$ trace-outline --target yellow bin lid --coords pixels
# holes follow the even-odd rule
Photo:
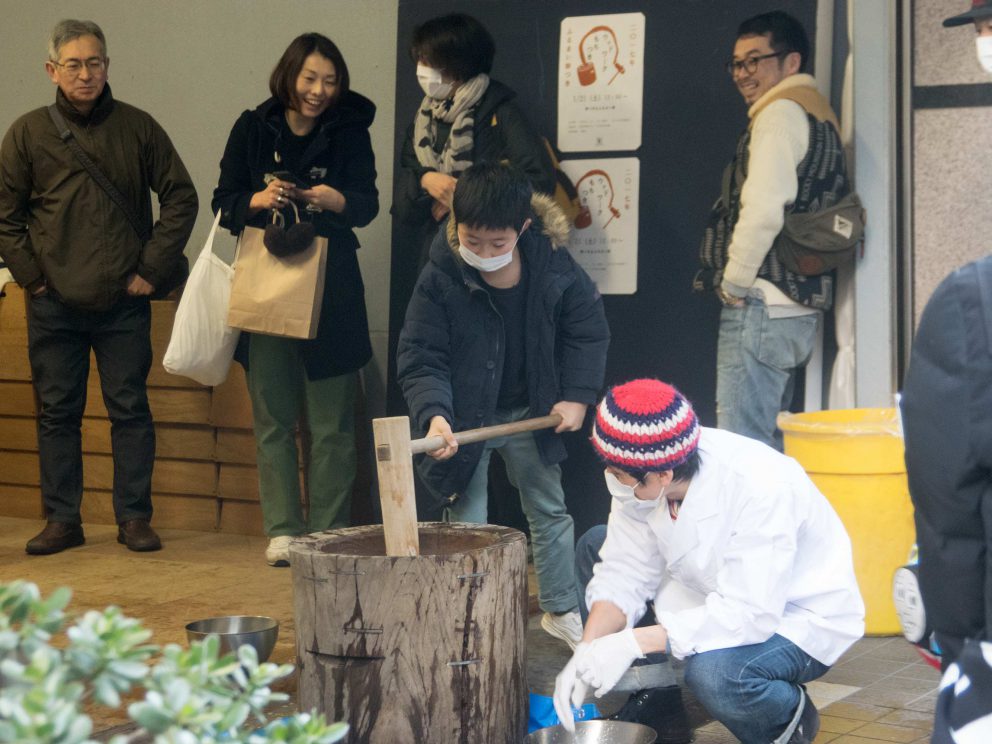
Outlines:
[[[897,410],[893,408],[859,408],[797,413],[781,412],[776,421],[783,432],[785,454],[795,458],[809,473],[867,474],[901,473],[905,471],[903,439]]]

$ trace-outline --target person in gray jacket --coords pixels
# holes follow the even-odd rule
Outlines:
[[[182,254],[197,216],[198,198],[188,173],[166,133],[149,114],[115,99],[107,82],[109,65],[106,41],[100,26],[90,21],[62,20],[51,33],[46,71],[57,88],[54,110],[42,106],[15,120],[0,145],[0,258],[6,261],[15,280],[31,294],[28,310],[29,357],[35,389],[39,398],[38,441],[42,493],[48,525],[25,546],[29,554],[52,554],[84,543],[80,512],[82,493],[81,419],[85,408],[91,349],[96,358],[104,400],[110,416],[114,467],[113,504],[119,528],[118,541],[135,551],[157,550],[162,544],[152,528],[151,478],[155,453],[155,437],[145,384],[152,360],[149,298],[165,294],[185,279],[187,264]],[[70,148],[75,143],[118,191],[132,215],[128,216]],[[160,214],[153,226],[151,191],[157,194]],[[65,126],[69,137],[59,136]]]

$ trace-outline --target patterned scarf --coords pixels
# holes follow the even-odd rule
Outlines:
[[[457,175],[472,165],[471,157],[473,149],[474,108],[489,86],[489,76],[483,73],[468,80],[459,85],[452,99],[439,101],[426,96],[418,111],[414,126],[414,145],[419,164],[449,175]],[[433,146],[436,140],[438,120],[451,124],[450,133],[440,153],[436,152]]]

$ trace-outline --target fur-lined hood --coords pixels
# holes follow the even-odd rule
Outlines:
[[[567,246],[570,233],[570,223],[568,218],[551,196],[535,192],[531,199],[531,207],[537,219],[532,228],[539,228],[543,234],[549,239],[552,250]],[[459,261],[463,261],[458,253],[459,243],[456,228],[456,219],[452,212],[446,227],[446,234],[449,246]]]

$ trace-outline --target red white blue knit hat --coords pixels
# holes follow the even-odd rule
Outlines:
[[[691,403],[671,385],[654,379],[638,379],[611,388],[598,406],[590,440],[599,456],[606,462],[623,470],[658,472],[673,469],[686,462],[698,446],[700,427]]]

